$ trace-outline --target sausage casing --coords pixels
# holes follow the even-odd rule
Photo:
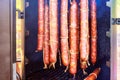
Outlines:
[[[69,52],[68,39],[68,0],[61,0],[61,21],[60,19],[61,23],[60,31],[61,33],[60,32],[61,36],[61,42],[60,40],[61,50],[62,62],[64,66],[68,66],[69,64]]]
[[[89,56],[89,32],[88,17],[88,0],[80,0],[80,47],[79,45],[80,51],[80,61],[81,65],[80,63],[81,69],[86,69],[87,67],[88,60]]]
[[[50,9],[49,13],[50,25],[50,62],[51,64],[55,64],[57,60],[58,44],[58,6],[57,8],[58,5],[57,0],[50,0]]]
[[[43,59],[45,66],[49,64],[49,60],[50,50],[49,40],[50,40],[49,27],[49,8],[47,4],[45,4],[45,22],[44,35],[44,40],[43,53]]]
[[[87,76],[84,80],[96,80],[98,75],[99,75],[99,74],[101,70],[101,68],[96,68],[92,73]]]
[[[70,23],[69,30],[69,34],[70,48],[70,70],[69,70],[71,74],[74,74],[72,75],[76,74],[77,70],[77,59],[78,57],[77,58],[78,54],[79,49],[78,51],[79,47],[78,49],[79,43],[78,39],[79,33],[78,18],[78,6],[76,1],[74,0],[71,2],[70,13],[70,17],[69,15],[70,19],[69,17]]]
[[[37,51],[39,51],[43,49],[43,42],[44,36],[43,38],[44,32],[44,0],[38,0],[38,40],[37,47]]]
[[[95,0],[91,0],[91,52],[90,59],[92,64],[94,65],[96,63],[97,55],[97,27],[96,14],[96,4]]]

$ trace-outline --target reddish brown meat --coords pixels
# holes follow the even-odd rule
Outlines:
[[[70,20],[69,35],[70,47],[70,70],[69,70],[71,74],[75,75],[77,71],[77,57],[78,51],[79,47],[78,49],[79,44],[78,46],[79,43],[78,38],[79,33],[78,29],[79,31],[78,22],[78,6],[76,1],[74,0],[71,2],[70,12],[70,16],[69,20]]]
[[[88,60],[89,56],[89,33],[88,18],[88,0],[80,0],[80,47],[79,45],[80,51],[80,61],[81,65],[80,63],[81,69],[85,70],[87,67]]]
[[[62,62],[64,66],[68,66],[69,64],[69,56],[68,49],[69,51],[68,44],[68,0],[61,0],[61,21],[60,19],[61,23],[60,31],[61,33],[61,43],[60,41],[61,46],[61,50]]]
[[[84,80],[96,80],[98,75],[99,75],[101,68],[96,68],[92,73],[87,76]]]
[[[44,41],[43,54],[44,68],[47,68],[48,63],[49,65],[49,61],[50,49],[49,42],[50,38],[49,33],[49,8],[47,4],[45,4],[45,22],[44,35]]]
[[[55,64],[57,60],[57,56],[58,46],[58,6],[57,8],[58,4],[57,1],[59,0],[50,0],[50,11],[49,15],[50,23],[50,61],[51,65],[55,68]]]
[[[44,27],[44,0],[38,0],[38,38],[37,51],[39,51],[43,49],[43,41]]]
[[[91,53],[90,58],[92,59],[90,59],[92,64],[94,65],[96,63],[97,55],[97,25],[96,21],[97,23],[96,18],[96,4],[95,0],[91,0]]]

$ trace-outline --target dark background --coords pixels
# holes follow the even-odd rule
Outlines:
[[[72,78],[72,77],[68,72],[66,73],[63,72],[64,68],[63,66],[61,67],[59,66],[59,62],[56,63],[56,70],[51,70],[53,69],[47,70],[43,70],[43,65],[42,52],[40,52],[36,53],[35,51],[37,47],[37,37],[38,19],[38,0],[26,0],[26,2],[29,2],[29,7],[26,7],[26,19],[25,24],[26,32],[28,29],[29,33],[29,36],[26,36],[25,41],[25,54],[26,56],[29,60],[29,64],[26,65],[26,75],[28,80],[50,80],[48,79],[55,80],[68,80],[68,78]],[[110,27],[110,8],[106,6],[106,1],[109,1],[107,0],[96,0],[97,4],[97,19],[98,41],[97,45],[98,51],[98,59],[97,63],[94,67],[92,66],[89,67],[86,71],[89,73],[93,71],[96,67],[101,67],[101,70],[100,75],[99,75],[97,80],[110,80],[110,68],[106,66],[106,61],[109,61],[110,57],[110,37],[109,39],[106,35],[106,31],[109,31]],[[78,66],[78,71],[77,75],[76,80],[82,80],[85,76],[84,77],[81,71]],[[62,0],[58,0],[58,19],[60,16],[60,1]],[[60,28],[60,19],[58,22]],[[70,1],[69,3],[69,8],[70,6]],[[76,1],[79,3],[79,0]],[[46,78],[47,77],[49,78]]]

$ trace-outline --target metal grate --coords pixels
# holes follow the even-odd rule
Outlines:
[[[26,79],[29,80],[82,80],[85,79],[83,78],[87,76],[87,75],[83,75],[82,71],[78,66],[78,70],[77,73],[75,77],[68,72],[70,71],[64,72],[65,69],[67,69],[63,66],[59,66],[59,62],[58,64],[57,62],[56,69],[43,69],[43,65],[38,64],[40,65],[36,64],[38,66],[33,65],[35,64],[30,64],[26,66]],[[86,70],[88,73],[89,75],[90,71],[91,73],[92,71],[95,67],[91,67],[91,66]],[[36,72],[35,70],[36,68]]]

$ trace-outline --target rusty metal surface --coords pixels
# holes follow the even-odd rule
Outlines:
[[[0,80],[10,80],[11,78],[11,63],[10,65],[11,61],[11,56],[10,51],[11,53],[10,46],[10,24],[11,26],[10,21],[10,0],[0,0]]]

